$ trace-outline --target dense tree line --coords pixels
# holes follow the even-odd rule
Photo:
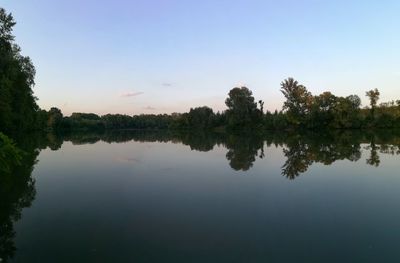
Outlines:
[[[368,91],[367,90],[366,95],[370,101],[370,108],[365,108],[361,109],[361,99],[356,95],[350,95],[346,97],[342,97],[336,96],[328,91],[316,96],[311,94],[306,87],[300,84],[292,78],[288,78],[281,83],[281,90],[286,99],[284,103],[283,110],[279,113],[272,114],[268,113],[266,119],[269,123],[265,126],[272,128],[281,128],[286,126],[290,128],[297,127],[312,129],[329,128],[341,129],[370,128],[391,128],[400,127],[400,100],[396,105],[394,102],[377,105],[380,93],[377,89]]]
[[[186,113],[182,113],[151,115],[134,115],[108,114],[101,117],[95,114],[75,113],[68,117],[63,117],[60,109],[52,108],[48,113],[47,129],[61,130],[129,129],[162,129],[185,130],[270,130],[323,129],[356,129],[379,128],[400,128],[400,101],[378,104],[380,94],[377,89],[365,92],[370,102],[370,107],[361,108],[361,98],[356,95],[350,95],[345,97],[337,96],[328,91],[318,95],[313,95],[302,85],[292,78],[288,78],[281,83],[281,91],[286,99],[283,106],[282,110],[273,112],[264,112],[264,104],[262,100],[256,101],[249,89],[245,87],[236,87],[230,91],[226,100],[227,111],[215,112],[207,106],[192,108]]]

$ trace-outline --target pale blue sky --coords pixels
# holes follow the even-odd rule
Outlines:
[[[247,85],[257,99],[264,99],[266,109],[273,110],[282,106],[283,98],[279,90],[280,81],[289,76],[296,78],[314,94],[329,90],[338,95],[358,94],[366,105],[365,90],[379,88],[382,100],[400,99],[400,1],[319,1],[315,0],[297,1],[174,0],[168,1],[145,0],[141,1],[115,0],[1,0],[0,5],[13,14],[18,24],[15,29],[16,39],[25,54],[31,57],[37,70],[35,92],[41,107],[48,109],[52,106],[60,107],[66,115],[78,111],[102,114],[110,112],[132,114],[188,111],[190,107],[207,105],[217,110],[224,110],[224,101],[230,89],[238,85]]]

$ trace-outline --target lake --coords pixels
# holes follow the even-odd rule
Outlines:
[[[12,262],[399,262],[400,258],[400,132],[344,132],[312,134],[218,134],[122,131],[98,133],[78,133],[59,136],[50,134],[37,136],[23,136],[20,143],[31,156],[15,174],[14,178],[8,178],[1,187],[0,258]]]

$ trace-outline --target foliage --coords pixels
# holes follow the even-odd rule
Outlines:
[[[378,89],[373,89],[375,90],[371,90],[366,92],[366,96],[369,98],[370,102],[370,104],[371,108],[375,108],[377,104],[378,99],[379,101],[380,91],[379,93]]]
[[[212,109],[206,106],[202,106],[204,107],[191,108],[188,114],[188,124],[190,128],[195,129],[207,129],[213,126],[213,121],[214,113]]]
[[[12,32],[15,22],[11,14],[7,14],[3,8],[0,8],[0,97],[0,131],[9,134],[13,132],[27,130],[37,128],[37,113],[39,109],[36,103],[36,99],[33,95],[32,87],[34,86],[35,69],[29,57],[22,56],[20,48],[14,41],[14,37]]]
[[[379,99],[380,93],[377,88],[366,92],[366,96],[368,97],[370,101],[371,111],[371,115],[373,116],[375,112],[376,106]]]
[[[263,113],[264,102],[260,99],[257,103],[250,90],[246,87],[234,88],[230,91],[225,102],[228,107],[227,111],[214,113],[212,109],[206,106],[191,108],[189,112],[185,113],[138,115],[109,114],[101,116],[91,113],[74,113],[68,117],[63,117],[61,111],[54,107],[48,112],[38,111],[39,119],[47,119],[45,128],[58,131],[72,130],[141,129],[200,130],[215,130],[224,131],[225,129],[241,131],[250,130],[293,130],[298,128],[305,129],[320,129],[324,128],[341,129],[384,128],[400,128],[400,107],[393,101],[374,106],[374,111],[372,115],[369,109],[361,109],[361,99],[356,95],[351,95],[344,97],[337,96],[328,91],[324,92],[319,95],[313,96],[307,89],[292,78],[288,78],[281,83],[281,90],[286,98],[287,98],[281,111]],[[378,94],[379,90],[373,93]]]
[[[17,166],[21,164],[22,155],[23,155],[22,151],[18,148],[16,146],[12,140],[2,133],[0,131],[0,174],[6,173],[10,173],[13,167]]]
[[[239,128],[243,129],[247,127],[252,127],[260,123],[262,115],[262,113],[257,107],[257,103],[256,103],[251,91],[246,87],[236,87],[229,91],[228,97],[225,101],[225,103],[228,108],[226,112],[227,118],[227,125],[231,128]]]
[[[286,99],[283,106],[283,110],[286,110],[288,118],[292,124],[297,125],[304,121],[306,114],[310,112],[312,101],[312,97],[311,93],[307,90],[305,86],[301,85],[295,80],[292,78],[286,78],[281,84],[281,91]]]

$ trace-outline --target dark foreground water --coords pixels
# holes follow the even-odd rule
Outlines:
[[[400,136],[393,133],[345,133],[317,135],[223,135],[116,132],[103,134],[79,134],[57,137],[53,135],[37,138],[21,138],[32,156],[16,174],[14,179],[8,178],[1,187],[0,256],[4,262],[187,262],[400,262],[400,154]],[[40,153],[32,150],[41,147]]]

